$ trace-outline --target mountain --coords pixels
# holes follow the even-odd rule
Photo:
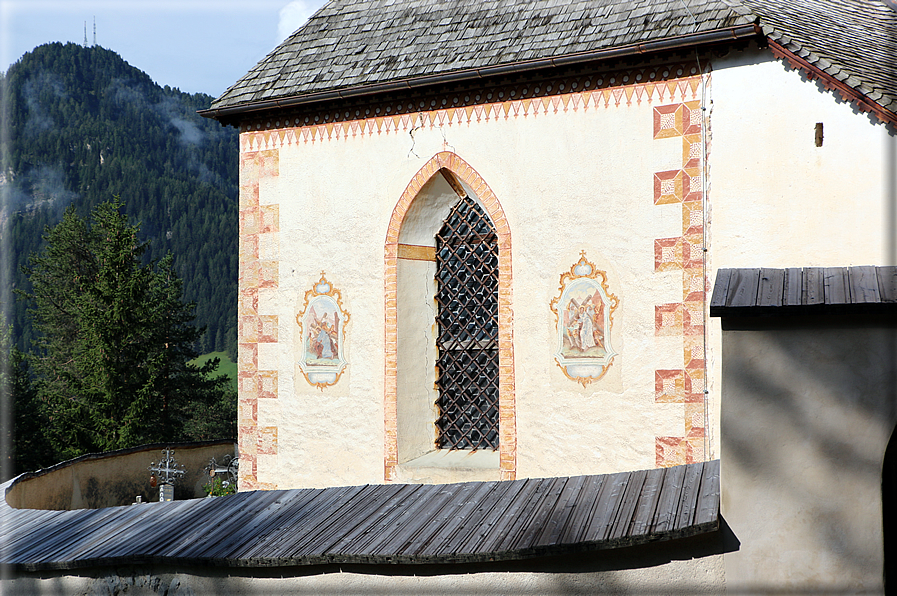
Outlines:
[[[184,281],[184,299],[196,303],[196,325],[208,328],[198,347],[200,352],[225,351],[236,361],[236,315],[238,260],[238,132],[196,115],[196,111],[208,107],[214,98],[204,94],[189,94],[155,84],[147,74],[131,66],[113,51],[98,46],[53,43],[40,46],[21,57],[1,79],[8,131],[3,139],[0,190],[3,199],[0,219],[4,256],[9,259],[7,284],[26,289],[27,279],[19,272],[28,255],[41,249],[44,229],[59,222],[65,208],[72,203],[81,217],[87,216],[96,205],[119,195],[132,222],[140,222],[142,239],[151,242],[145,258],[157,261],[170,251],[174,255],[176,271]],[[34,336],[22,302],[5,306],[14,328],[15,343],[26,350]]]

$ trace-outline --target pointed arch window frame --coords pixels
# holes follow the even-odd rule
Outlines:
[[[498,198],[478,172],[459,156],[448,150],[436,154],[419,169],[406,187],[394,209],[388,225],[384,250],[385,371],[384,386],[384,481],[395,481],[398,464],[397,388],[397,263],[400,247],[398,239],[404,217],[420,191],[434,175],[441,174],[456,192],[464,191],[460,182],[473,191],[494,225],[497,238],[499,277],[498,318],[499,386],[499,469],[502,481],[516,479],[517,463],[517,442],[513,334],[512,291],[513,281],[510,225]]]

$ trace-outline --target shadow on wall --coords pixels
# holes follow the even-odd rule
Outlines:
[[[889,596],[897,594],[897,427],[892,432],[885,454],[882,475],[882,508],[884,543],[885,594]]]
[[[213,567],[122,566],[75,572],[68,570],[17,573],[15,584],[9,586],[10,594],[113,593],[129,593],[178,595],[183,594],[309,594],[322,595],[363,594],[424,596],[450,594],[459,596],[498,593],[521,595],[589,595],[598,593],[654,596],[660,593],[669,596],[724,593],[720,554],[738,549],[738,543],[722,519],[721,528],[716,532],[670,541],[662,541],[625,548],[590,551],[514,561],[469,564],[388,565],[343,564],[263,568]]]
[[[149,465],[160,460],[162,449],[172,448],[176,462],[183,465],[186,474],[175,484],[174,499],[179,500],[204,497],[203,485],[210,479],[205,469],[213,457],[220,463],[226,455],[236,456],[236,443],[231,439],[214,441],[147,445],[138,447],[96,454],[88,454],[43,470],[27,473],[14,480],[5,497],[11,507],[25,509],[69,510],[76,509],[94,509],[132,504],[139,495],[143,501],[158,501],[159,489],[151,487]]]
[[[732,319],[723,321],[723,410],[722,414],[724,511],[744,546],[736,564],[727,563],[727,580],[738,586],[740,580],[755,582],[770,552],[779,552],[783,576],[767,568],[767,581],[787,580],[790,585],[778,587],[800,593],[801,586],[855,588],[865,582],[880,582],[889,562],[894,563],[894,549],[882,546],[894,541],[894,520],[883,513],[882,493],[897,492],[894,478],[889,486],[883,479],[896,468],[893,446],[888,448],[897,417],[897,325],[892,317],[827,316],[797,319]],[[729,572],[744,565],[745,575]]]

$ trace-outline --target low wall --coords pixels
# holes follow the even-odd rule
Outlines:
[[[43,470],[27,473],[15,480],[5,496],[10,507],[20,508],[60,510],[91,509],[132,504],[138,495],[145,501],[158,501],[158,489],[150,486],[151,473],[148,469],[152,462],[159,462],[166,447],[173,449],[176,462],[183,465],[186,473],[175,485],[175,500],[205,497],[203,486],[210,478],[204,469],[213,457],[220,463],[226,455],[236,456],[236,446],[233,439],[203,442],[156,444],[97,454],[88,454]]]

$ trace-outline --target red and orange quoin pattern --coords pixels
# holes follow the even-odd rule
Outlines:
[[[278,374],[276,370],[259,370],[258,347],[264,343],[278,343],[278,316],[259,314],[259,290],[278,288],[279,261],[260,258],[260,244],[266,241],[265,235],[279,231],[279,205],[259,205],[259,181],[264,178],[279,175],[278,150],[241,152],[240,161],[239,216],[240,231],[239,238],[238,350],[238,422],[240,469],[239,490],[274,489],[275,484],[258,482],[257,459],[259,455],[273,455],[277,453],[277,427],[259,427],[258,404],[260,399],[278,398]]]
[[[682,302],[655,305],[655,335],[679,337],[682,341],[683,369],[655,370],[655,402],[660,403],[680,403],[684,405],[684,419],[685,436],[662,436],[655,439],[656,466],[665,467],[705,460],[705,422],[704,313],[706,281],[703,263],[703,241],[702,148],[701,129],[703,117],[699,100],[654,107],[653,139],[682,138],[682,168],[654,173],[654,205],[679,204],[682,210],[682,235],[671,238],[655,239],[655,271],[682,271]]]

